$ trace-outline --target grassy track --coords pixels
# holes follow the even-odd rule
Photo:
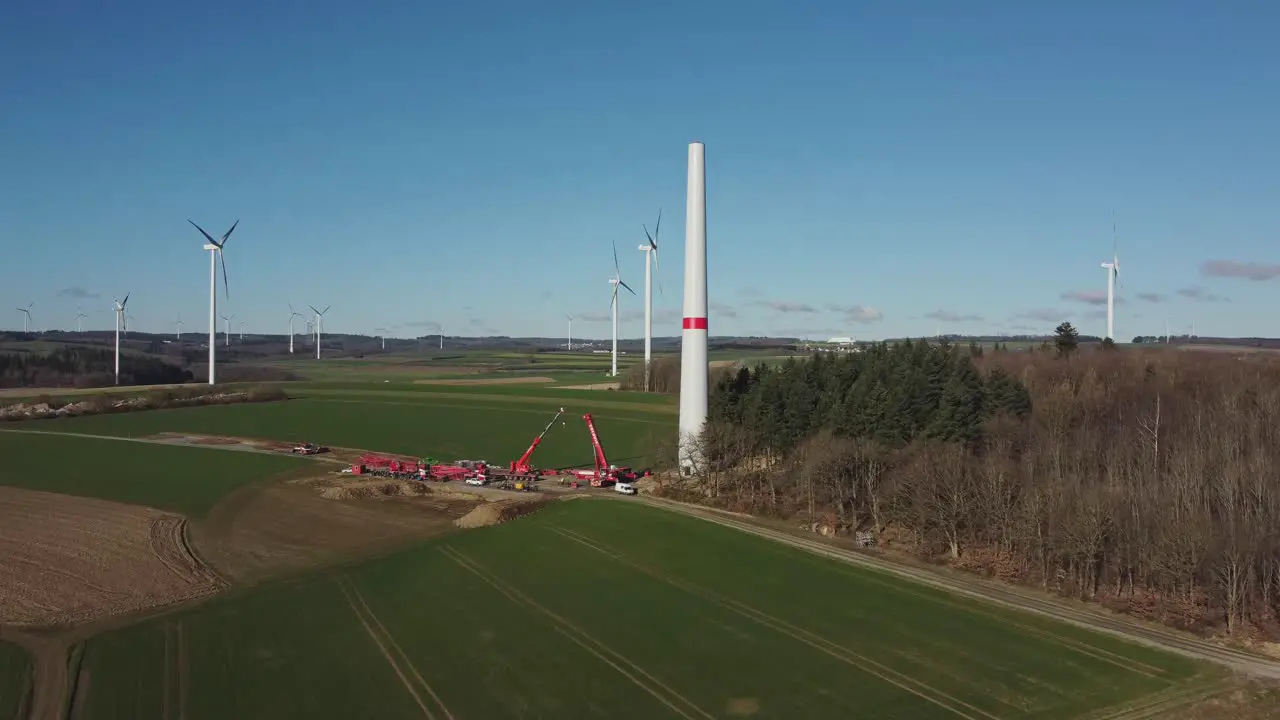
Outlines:
[[[23,422],[12,426],[52,431],[139,437],[166,431],[230,435],[288,441],[305,440],[330,445],[430,456],[440,459],[474,457],[502,463],[516,459],[555,413],[553,408],[522,403],[482,402],[461,395],[455,400],[424,402],[410,399],[306,398],[281,403],[229,405]],[[605,410],[596,414],[601,439],[609,453],[620,461],[640,462],[647,437],[668,428],[665,417]],[[566,412],[565,425],[553,428],[539,448],[536,462],[545,465],[591,464],[590,439],[582,419]],[[175,464],[162,472],[169,475],[186,464]]]
[[[188,717],[479,718],[522,717],[697,718],[748,716],[760,718],[1066,718],[1149,695],[1207,671],[1197,664],[1065,625],[969,601],[649,507],[612,501],[575,501],[555,505],[523,520],[447,538],[356,568],[265,588],[89,640],[84,664],[92,676],[87,706],[93,718],[160,716],[167,688],[174,717],[181,697]]]
[[[195,518],[201,517],[222,497],[239,486],[311,463],[299,458],[201,448],[112,441],[105,439],[0,432],[0,485],[118,501],[174,511]],[[39,421],[23,424],[31,429],[72,431],[59,421]],[[97,419],[112,419],[130,417],[118,414]]]
[[[31,659],[24,650],[12,644],[0,642],[0,718],[16,718],[20,707],[23,703],[31,686]]]

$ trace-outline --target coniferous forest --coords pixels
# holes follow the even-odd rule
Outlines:
[[[712,384],[709,422],[702,441],[702,464],[693,480],[667,480],[661,494],[792,520],[823,533],[870,533],[879,546],[1103,604],[1182,627],[1280,637],[1280,364],[1266,355],[1076,347],[1073,336],[1034,352],[980,352],[921,342],[873,346],[860,353],[825,354],[716,375]]]

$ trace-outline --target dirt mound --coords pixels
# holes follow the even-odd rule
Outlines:
[[[455,520],[455,525],[460,528],[469,529],[496,525],[536,511],[549,502],[549,500],[509,500],[488,503],[478,506],[465,515]]]
[[[520,377],[483,378],[426,379],[413,380],[413,384],[428,385],[463,386],[503,385],[520,384],[546,384],[555,382],[552,378],[537,376],[522,376]]]
[[[430,494],[430,489],[422,482],[392,480],[390,481],[364,482],[348,483],[326,487],[320,493],[323,498],[334,500],[363,499],[383,497],[412,497]]]
[[[5,487],[0,488],[0,623],[36,626],[75,623],[176,602],[212,593],[223,585],[216,574],[193,556],[186,543],[186,519],[152,509],[97,500]]]

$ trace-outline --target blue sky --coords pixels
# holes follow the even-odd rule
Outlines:
[[[79,304],[95,327],[110,327],[109,297],[130,291],[135,328],[164,332],[180,314],[188,332],[206,329],[208,261],[188,216],[216,235],[241,218],[227,250],[231,310],[254,332],[284,332],[289,303],[331,305],[327,330],[416,336],[443,326],[447,334],[561,335],[572,312],[575,335],[606,337],[613,240],[628,283],[643,293],[642,227],[663,208],[657,335],[679,334],[687,142],[707,143],[710,324],[714,334],[852,335],[861,339],[953,332],[1048,332],[1059,318],[1101,335],[1100,306],[1116,211],[1122,285],[1118,337],[1195,327],[1200,334],[1280,336],[1280,94],[1280,6],[1275,3],[782,2],[510,3],[335,2],[106,3],[19,0],[0,25],[0,304],[0,328],[22,325],[13,307],[33,301],[36,325],[70,327]],[[621,335],[640,336],[640,299],[626,296]]]

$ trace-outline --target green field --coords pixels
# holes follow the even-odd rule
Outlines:
[[[70,436],[5,432],[18,424],[0,427],[0,485],[67,494],[149,506],[200,518],[225,494],[242,485],[315,463],[311,461],[287,456]],[[22,425],[43,431],[54,430],[59,421],[36,421]],[[133,415],[99,416],[95,419],[122,419]]]
[[[87,709],[91,718],[143,717],[474,718],[520,717],[697,718],[747,716],[763,718],[1068,718],[1167,688],[1205,670],[1196,664],[1080,629],[987,606],[821,558],[718,526],[630,502],[575,501],[555,505],[520,521],[439,540],[381,560],[220,600],[88,640],[80,669],[89,673]]]
[[[315,395],[278,403],[225,405],[11,423],[5,427],[141,438],[161,432],[185,432],[316,443],[394,453],[424,455],[446,460],[468,457],[504,464],[517,458],[557,411],[554,402],[533,402],[523,397],[493,399],[466,394],[421,396],[411,391],[382,397],[355,390],[348,395]],[[630,410],[623,408],[590,409],[611,460],[639,464],[648,458],[646,439],[675,427],[674,415]],[[536,462],[546,467],[592,464],[590,438],[580,414],[581,404],[568,407],[561,426],[553,427],[539,448]],[[162,472],[172,476],[173,467]]]
[[[31,662],[26,652],[17,646],[0,641],[0,718],[17,718],[19,711],[27,697],[31,683]]]

